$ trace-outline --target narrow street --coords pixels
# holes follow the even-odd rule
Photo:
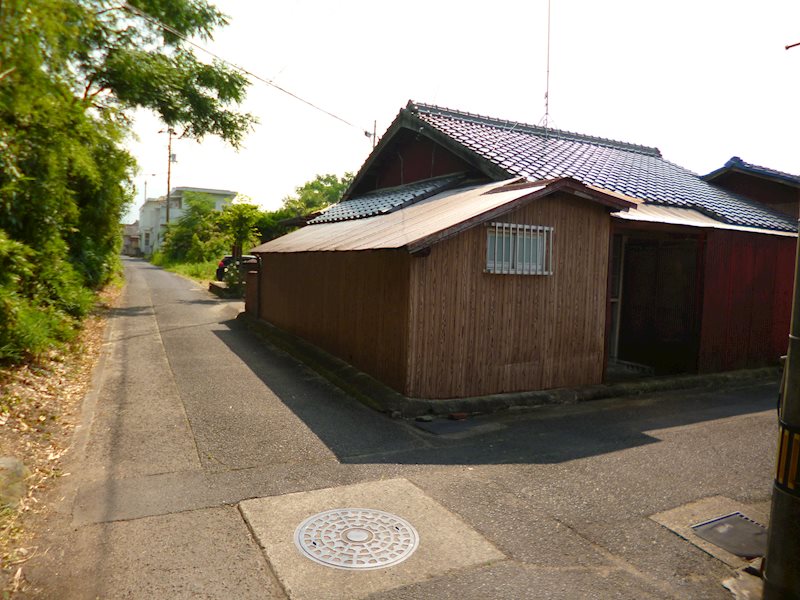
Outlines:
[[[45,598],[380,598],[384,599],[657,598],[732,598],[721,584],[734,569],[656,522],[651,516],[706,498],[723,497],[759,515],[768,514],[774,456],[776,385],[759,384],[728,391],[673,392],[480,417],[437,436],[364,407],[291,358],[265,344],[235,320],[244,304],[218,299],[194,283],[137,259],[125,259],[127,285],[110,321],[106,348],[64,478],[46,554],[30,563],[26,576]],[[418,528],[419,549],[400,565],[366,572],[331,569],[301,557],[291,536],[302,520],[317,512],[349,506],[396,513]]]

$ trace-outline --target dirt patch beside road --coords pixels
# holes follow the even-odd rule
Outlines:
[[[46,550],[36,546],[37,527],[44,521],[50,507],[46,500],[47,492],[53,488],[58,478],[70,475],[61,470],[64,454],[69,450],[73,432],[78,421],[81,403],[91,384],[92,372],[100,354],[108,314],[120,295],[121,287],[112,287],[100,294],[95,310],[86,321],[78,337],[66,348],[54,350],[34,363],[0,369],[0,456],[11,456],[22,460],[31,474],[27,479],[27,493],[21,500],[17,509],[0,509],[0,590],[4,598],[26,589],[25,563]]]

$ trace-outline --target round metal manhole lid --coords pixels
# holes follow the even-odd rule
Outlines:
[[[295,543],[301,553],[313,561],[333,568],[367,570],[393,566],[407,559],[418,547],[419,537],[415,528],[401,517],[378,510],[355,508],[341,508],[327,511],[313,515],[301,523],[295,531]]]

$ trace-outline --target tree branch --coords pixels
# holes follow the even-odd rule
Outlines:
[[[117,10],[125,10],[125,7],[120,5],[121,6],[114,6],[94,13],[95,16],[99,16],[104,14],[110,12]]]
[[[93,84],[94,80],[94,77],[90,77],[83,94],[83,101],[87,100],[89,92],[90,89]]]

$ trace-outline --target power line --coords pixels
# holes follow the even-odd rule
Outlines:
[[[126,2],[122,2],[122,7],[151,24],[174,35],[186,43],[198,49],[232,68],[285,94],[343,123],[360,131],[367,137],[374,136],[370,132],[294,93],[278,85],[272,80],[266,79],[224,58],[195,42],[169,25],[165,24],[136,7],[132,6]]]

